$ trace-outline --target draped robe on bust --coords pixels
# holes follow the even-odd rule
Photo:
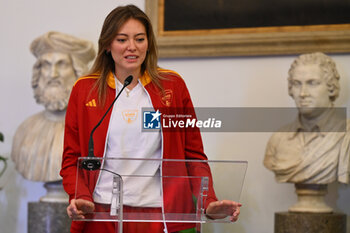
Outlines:
[[[18,128],[14,137],[11,155],[14,162],[15,162],[17,171],[21,173],[24,178],[34,181],[41,181],[45,182],[61,180],[59,173],[61,166],[63,147],[64,124],[64,120],[52,120],[45,116],[45,112],[40,112],[26,119]]]
[[[336,180],[342,183],[349,183],[350,161],[350,120],[339,119],[332,110],[328,115],[317,124],[312,132],[305,132],[304,128],[298,119],[294,122],[282,128],[280,131],[273,134],[268,142],[265,155],[264,164],[269,170],[275,172],[277,182],[303,183],[312,184],[329,184]]]

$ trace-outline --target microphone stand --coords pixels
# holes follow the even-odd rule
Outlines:
[[[90,134],[89,142],[88,147],[88,158],[84,159],[81,165],[82,169],[93,171],[91,170],[96,170],[100,169],[101,165],[101,163],[94,154],[94,150],[93,135],[95,131],[102,122],[122,92],[132,81],[134,76],[130,75],[125,79],[124,84],[122,88],[119,92],[114,100],[100,120],[92,130]]]
[[[131,83],[133,79],[132,74],[125,79],[124,84],[122,88],[119,92],[116,97],[111,104],[100,120],[92,130],[90,134],[89,142],[88,147],[88,156],[83,161],[81,165],[82,168],[89,171],[97,170],[109,172],[113,174],[113,186],[110,213],[111,216],[117,216],[118,214],[119,222],[118,227],[120,232],[122,232],[123,226],[123,181],[122,176],[112,171],[102,168],[101,167],[101,163],[99,159],[94,155],[94,150],[93,135],[95,131],[100,125],[117,100],[124,89]]]

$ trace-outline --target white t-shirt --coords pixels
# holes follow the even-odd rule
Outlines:
[[[109,131],[107,137],[107,145],[105,158],[136,158],[157,159],[161,158],[161,136],[160,131],[154,132],[142,132],[142,107],[153,108],[151,101],[141,83],[139,83],[130,91],[125,88],[114,105],[109,125]],[[122,176],[123,180],[123,205],[146,207],[160,207],[162,202],[161,194],[160,165],[159,161],[147,162],[131,160],[104,160],[103,168],[114,172]],[[111,203],[113,182],[113,174],[102,170],[95,189],[93,196],[95,202],[108,204]],[[122,89],[122,84],[116,79],[116,94]],[[149,176],[142,178],[139,176]]]

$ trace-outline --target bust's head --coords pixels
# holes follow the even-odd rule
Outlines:
[[[37,61],[34,65],[33,69],[32,84],[35,98],[38,104],[43,104],[47,110],[53,112],[65,110],[67,106],[71,90],[76,80],[86,72],[88,63],[94,58],[95,54],[92,43],[84,40],[79,39],[69,35],[57,32],[49,32],[34,40],[31,45],[31,52],[37,57]]]
[[[326,108],[331,107],[333,103],[339,94],[339,75],[336,69],[336,66],[333,60],[328,56],[322,53],[318,52],[316,53],[304,54],[300,56],[293,62],[289,71],[288,86],[289,95],[293,98],[300,112],[305,114],[317,111],[321,111]]]

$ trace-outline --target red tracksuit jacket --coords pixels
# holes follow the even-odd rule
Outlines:
[[[116,96],[115,82],[113,74],[110,74],[108,78],[108,86],[106,103],[103,108],[96,106],[98,95],[96,90],[92,88],[99,76],[97,75],[91,75],[80,78],[75,84],[72,90],[66,114],[62,167],[60,174],[63,178],[63,185],[65,190],[68,194],[70,199],[75,198],[81,198],[92,201],[92,194],[96,184],[98,177],[90,175],[89,171],[85,171],[87,177],[91,176],[86,184],[86,189],[79,190],[79,195],[76,197],[76,178],[78,157],[88,156],[88,144],[90,133],[93,128],[99,121]],[[140,79],[141,83],[148,94],[155,110],[162,112],[174,113],[175,109],[182,109],[188,113],[194,114],[193,105],[189,93],[185,84],[181,77],[176,73],[172,71],[161,70],[166,73],[166,79],[161,81],[163,88],[163,92],[152,83],[150,78],[146,72]],[[162,159],[183,159],[206,160],[207,158],[203,150],[202,139],[198,128],[193,130],[172,130],[170,131],[162,130]],[[187,199],[191,192],[191,184],[187,187],[179,187],[163,182],[163,211],[166,213],[193,213],[193,207],[192,200]],[[209,177],[209,190],[205,205],[205,209],[209,203],[217,200],[212,185],[212,179],[209,166],[205,163],[193,163],[193,166],[178,168],[178,174],[193,176],[205,176]],[[113,111],[109,111],[108,115],[94,133],[94,147],[96,157],[102,157],[105,153],[105,144],[111,113]],[[188,224],[168,223],[167,226],[169,232],[178,231],[188,228]],[[84,222],[72,221],[71,232],[81,232]],[[174,175],[172,171],[164,166],[161,170],[163,176]]]

